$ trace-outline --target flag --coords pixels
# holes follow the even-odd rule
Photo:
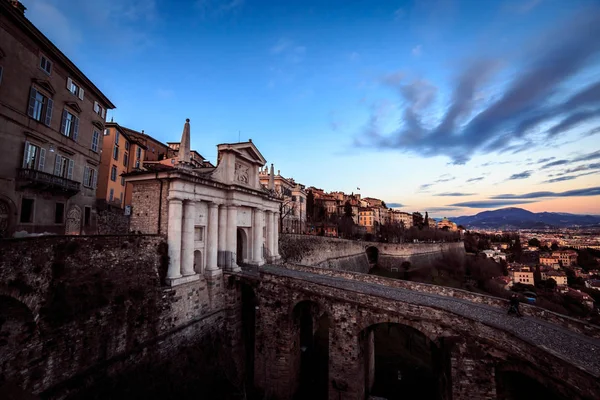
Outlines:
[[[357,190],[360,190],[359,186],[358,188],[357,186]]]

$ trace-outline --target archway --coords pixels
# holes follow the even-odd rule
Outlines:
[[[411,327],[396,323],[381,323],[371,326],[361,332],[361,340],[364,347],[365,361],[365,393],[372,396],[385,398],[389,400],[413,398],[428,400],[441,400],[445,398],[443,388],[439,376],[442,359],[436,355],[440,352],[437,346],[422,333]]]
[[[248,258],[247,251],[247,244],[248,244],[246,232],[241,228],[237,228],[237,232],[236,255],[236,261],[238,265],[244,264]]]
[[[293,312],[293,324],[296,334],[292,366],[296,372],[294,399],[309,399],[319,400],[328,398],[329,339],[329,329],[330,325],[328,315],[321,309],[317,303],[309,301],[302,301],[295,306]]]
[[[366,253],[369,263],[371,267],[376,266],[378,261],[379,255],[379,251],[377,247],[373,246],[370,246],[365,249]]]
[[[65,232],[66,235],[79,235],[81,232],[81,208],[78,206],[72,206],[67,215],[66,221]]]
[[[194,271],[197,273],[202,274],[204,271],[202,252],[199,250],[195,250],[194,253]]]
[[[501,364],[496,367],[495,373],[497,394],[499,400],[565,400],[569,399],[573,400],[581,398],[575,392],[561,385],[556,385],[554,381],[549,379],[533,368],[529,368],[523,365],[513,364]]]

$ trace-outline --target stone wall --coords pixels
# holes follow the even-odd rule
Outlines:
[[[124,210],[119,208],[105,208],[103,209],[97,208],[97,233],[100,235],[121,235],[129,233],[129,227],[130,217],[124,214]]]
[[[179,393],[195,383],[206,393],[223,393],[223,387],[233,387],[240,381],[239,336],[240,298],[235,286],[225,284],[221,276],[214,280],[202,278],[198,281],[172,288],[160,285],[168,262],[166,245],[162,236],[131,236],[48,237],[0,241],[0,331],[6,342],[0,355],[0,381],[7,380],[46,398],[61,398],[68,394],[82,398],[106,398],[129,391],[134,398],[147,389]],[[190,379],[173,388],[169,381]]]
[[[295,235],[285,234],[280,237],[280,252],[285,262],[310,266],[317,266],[336,269],[346,269],[344,261],[350,260],[348,269],[353,271],[360,272],[368,272],[368,260],[364,256],[368,247],[376,247],[378,251],[379,265],[384,268],[399,267],[403,261],[408,261],[417,266],[439,258],[445,253],[452,252],[464,256],[464,244],[460,242],[430,243],[411,243],[393,244],[350,240],[306,235]]]
[[[167,234],[168,199],[167,198],[169,181],[155,180],[152,181],[137,182],[132,187],[132,203],[136,206],[132,208],[131,215],[130,230],[133,232],[139,232],[143,234]]]

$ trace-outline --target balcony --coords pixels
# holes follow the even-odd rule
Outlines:
[[[77,194],[80,190],[80,183],[75,181],[51,174],[36,170],[30,169],[26,169],[20,168],[18,172],[19,187],[23,189],[25,188],[70,196]]]

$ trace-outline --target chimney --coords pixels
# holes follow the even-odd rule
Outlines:
[[[16,0],[10,0],[11,5],[18,10],[24,15],[26,8],[20,1]]]

